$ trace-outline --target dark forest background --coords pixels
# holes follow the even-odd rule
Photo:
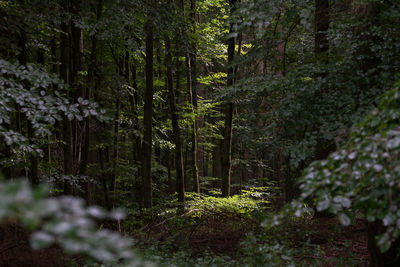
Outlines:
[[[11,225],[23,225],[34,231],[32,245],[37,248],[56,243],[65,251],[47,252],[65,254],[66,265],[74,263],[141,264],[145,261],[169,265],[209,265],[212,261],[218,266],[236,265],[265,266],[327,264],[326,257],[334,264],[384,266],[399,263],[398,248],[400,229],[399,194],[400,104],[399,100],[400,32],[400,4],[395,0],[314,0],[228,0],[146,0],[40,0],[0,0],[0,168],[4,177],[0,189],[0,218],[7,234]],[[338,245],[329,241],[331,235],[346,238],[347,248],[336,254],[331,251]],[[112,232],[103,235],[105,247],[97,247],[103,228],[119,231],[123,235],[112,241]],[[361,230],[362,241],[346,237],[346,226]],[[89,222],[84,229],[76,223],[79,215]],[[137,239],[135,255],[126,237]],[[354,252],[354,242],[361,242],[362,252]],[[332,230],[336,224],[341,225],[338,234]],[[126,216],[115,209],[123,206]],[[318,242],[318,238],[327,240],[328,244]],[[83,199],[67,198],[68,194]]]

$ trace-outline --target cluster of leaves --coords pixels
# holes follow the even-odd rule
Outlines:
[[[134,252],[132,247],[133,243],[130,239],[123,237],[119,234],[105,229],[98,230],[94,221],[96,219],[107,220],[121,220],[124,216],[121,211],[106,212],[99,207],[85,207],[83,200],[77,198],[66,196],[55,198],[47,198],[48,187],[43,187],[31,188],[29,184],[24,180],[16,180],[7,182],[0,181],[0,222],[11,221],[16,221],[28,229],[34,232],[31,237],[31,244],[34,249],[39,249],[47,247],[53,244],[58,244],[67,254],[76,254],[86,256],[87,262],[93,264],[96,262],[107,265],[132,266],[143,266],[143,261]]]
[[[239,215],[245,217],[252,217],[256,213],[258,214],[263,213],[271,206],[268,197],[270,197],[269,188],[256,188],[259,190],[243,190],[243,195],[235,195],[228,198],[224,198],[194,193],[192,192],[186,193],[187,199],[185,206],[192,217],[196,217],[200,218],[203,216],[209,216],[209,215],[222,213]]]
[[[0,58],[0,135],[7,145],[15,148],[24,153],[33,153],[41,155],[41,151],[35,141],[35,137],[44,137],[52,134],[53,126],[56,122],[66,118],[69,120],[81,120],[89,115],[96,116],[101,120],[106,117],[99,113],[97,104],[81,98],[78,99],[78,103],[72,103],[67,99],[66,94],[67,89],[61,80],[55,75],[50,74],[36,65],[30,64],[23,66],[18,63],[11,63]],[[15,114],[19,114],[22,119],[24,116],[32,128],[35,136],[30,140],[19,131],[21,129],[10,129],[11,120]]]
[[[352,131],[350,140],[343,148],[330,155],[328,159],[315,162],[308,168],[304,177],[301,181],[302,199],[315,199],[319,211],[327,210],[338,215],[343,226],[351,223],[349,209],[364,211],[367,221],[372,222],[378,221],[382,223],[386,230],[378,239],[378,244],[383,252],[388,250],[390,246],[400,235],[400,214],[399,210],[400,204],[399,194],[400,186],[399,166],[400,154],[400,83],[396,84],[394,89],[385,94],[382,98],[378,108],[372,112],[369,116]]]
[[[314,50],[314,37],[313,29],[315,8],[313,1],[272,1],[254,0],[241,2],[231,19],[234,24],[235,36],[244,35],[253,37],[252,46],[246,49],[246,54],[236,58],[236,63],[242,75],[233,87],[221,90],[221,94],[236,103],[240,117],[235,133],[243,147],[250,147],[259,158],[266,151],[272,151],[263,157],[272,159],[282,148],[290,175],[298,176],[297,169],[308,164],[326,152],[332,152],[336,144],[341,145],[347,140],[350,127],[361,120],[374,106],[376,98],[389,89],[398,78],[399,55],[398,34],[400,29],[396,22],[400,12],[398,6],[389,1],[335,1],[330,8],[330,26],[327,36],[329,43],[329,50],[318,56]],[[284,51],[278,51],[281,43],[283,47]]]
[[[287,210],[295,211],[295,216],[301,216],[307,210],[302,203],[312,202],[316,205],[317,211],[326,211],[337,214],[342,225],[349,225],[357,212],[363,212],[368,222],[376,222],[384,227],[384,232],[376,236],[377,244],[383,252],[387,251],[400,236],[400,200],[399,196],[400,184],[399,168],[400,152],[400,82],[391,90],[382,96],[379,106],[360,123],[353,128],[349,141],[337,151],[331,154],[326,160],[316,161],[307,168],[304,175],[300,180],[302,193],[300,199],[291,203]],[[267,222],[271,224],[277,224],[282,216],[277,216],[271,221]]]

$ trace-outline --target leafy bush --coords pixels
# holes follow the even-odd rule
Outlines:
[[[31,237],[31,246],[35,249],[39,249],[47,247],[53,244],[58,244],[66,253],[86,256],[87,263],[93,264],[97,262],[107,265],[130,266],[139,266],[144,265],[142,261],[133,251],[132,245],[132,240],[121,236],[120,234],[104,229],[98,230],[93,219],[123,219],[123,213],[118,211],[108,213],[98,207],[85,207],[83,200],[69,196],[65,196],[57,198],[46,198],[48,189],[43,186],[32,189],[28,183],[24,180],[15,180],[6,182],[0,180],[0,223],[7,221],[16,221],[28,229],[34,231]]]
[[[301,214],[303,210],[302,202],[314,202],[318,211],[328,211],[337,215],[342,225],[349,225],[356,211],[362,211],[369,222],[379,222],[385,227],[385,231],[377,237],[377,243],[383,253],[387,251],[400,234],[400,144],[400,83],[396,83],[393,89],[384,94],[377,109],[365,118],[363,122],[356,126],[351,133],[350,140],[340,149],[332,154],[325,160],[315,162],[306,170],[301,182],[302,193],[299,202],[292,203],[292,207],[296,208],[297,215]]]
[[[241,266],[259,262],[259,259],[255,259],[254,253],[265,254],[262,258],[264,263],[270,261],[275,267],[286,262],[280,257],[286,246],[272,247],[272,242],[266,243],[262,248],[258,248],[259,243],[250,242],[254,239],[246,238],[246,232],[262,230],[259,222],[269,214],[272,199],[275,194],[275,188],[267,187],[255,187],[243,190],[241,195],[225,198],[218,197],[217,189],[212,195],[199,194],[191,192],[186,194],[186,201],[183,205],[175,199],[153,208],[152,212],[158,216],[149,217],[144,226],[138,232],[140,243],[147,259],[154,261],[163,266]],[[143,232],[148,232],[144,236]]]
[[[66,97],[66,87],[58,77],[43,70],[38,66],[30,63],[26,66],[22,66],[17,63],[13,63],[0,59],[0,134],[9,146],[14,145],[24,152],[41,154],[41,152],[37,145],[32,146],[27,138],[18,132],[8,129],[7,125],[11,123],[11,118],[14,113],[17,112],[16,107],[24,115],[32,126],[35,136],[43,137],[51,134],[51,125],[54,125],[56,121],[62,120],[62,116],[66,116],[70,120],[76,119],[81,120],[89,115],[98,116],[98,120],[106,118],[98,113],[98,104],[79,98],[77,103],[71,103]],[[58,90],[51,90],[58,87]]]
[[[262,209],[263,213],[270,206],[270,202],[267,197],[269,197],[268,188],[256,188],[258,189],[244,190],[242,195],[236,195],[226,198],[217,197],[194,193],[186,193],[187,197],[187,202],[185,206],[189,211],[193,217],[198,217],[221,213],[239,214],[245,217],[250,217]]]

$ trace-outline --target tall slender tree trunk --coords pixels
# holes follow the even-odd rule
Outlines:
[[[233,109],[233,103],[229,101],[224,104],[223,111],[225,115],[224,128],[223,134],[224,138],[222,145],[221,165],[222,177],[222,197],[226,197],[230,196],[231,164],[232,137],[232,131]],[[235,50],[235,38],[233,37],[228,39],[228,65],[231,64],[234,58]],[[229,65],[228,70],[227,86],[232,86],[234,81],[234,68]],[[236,0],[230,0],[231,14],[234,10]],[[230,30],[232,32],[232,25]]]
[[[208,177],[209,175],[209,159],[208,154],[206,151],[203,155],[203,163],[204,161],[203,168],[203,175],[204,177]]]
[[[57,46],[56,37],[53,37],[51,40],[51,52],[52,62],[53,62],[51,66],[52,66],[52,71],[53,73],[57,73],[58,68],[57,59]]]
[[[170,149],[168,148],[166,149],[165,158],[165,163],[167,167],[167,175],[168,179],[167,180],[168,192],[169,194],[173,194],[174,192],[174,187],[172,179],[171,170],[171,164],[170,153]]]
[[[86,89],[85,96],[86,100],[91,98],[91,89],[94,85],[95,73],[95,69],[97,62],[97,42],[98,44],[97,36],[93,35],[91,39],[91,50],[90,61],[89,65],[87,83],[88,85]],[[82,157],[80,167],[80,175],[87,175],[87,168],[89,152],[90,140],[90,121],[91,119],[89,115],[84,122],[84,143],[82,153]],[[97,21],[100,20],[102,11],[102,0],[97,0],[97,9],[93,6],[91,7],[92,11],[96,13]]]
[[[75,102],[80,97],[85,97],[84,87],[80,78],[81,73],[84,69],[84,56],[83,35],[83,31],[78,25],[81,18],[83,0],[70,0],[70,10],[72,15],[70,35],[70,68],[71,74],[69,78],[69,83],[75,90],[72,96]],[[84,141],[82,137],[80,129],[85,127],[82,123],[75,119],[70,122],[71,126],[71,140],[72,152],[71,163],[72,167],[76,166],[74,171],[79,172],[79,170],[82,154],[82,148],[84,145]],[[79,184],[86,190],[82,196],[88,201],[87,186],[83,181]]]
[[[176,99],[175,92],[173,86],[172,61],[170,40],[169,36],[165,36],[165,41],[166,51],[165,62],[167,70],[167,85],[169,93],[169,99],[173,132],[175,147],[176,170],[177,178],[177,182],[176,182],[179,202],[184,202],[185,198],[184,168],[183,159],[181,140],[180,131],[178,123],[178,118],[176,106]]]
[[[315,54],[319,55],[329,50],[329,46],[328,37],[327,32],[329,28],[330,20],[330,11],[329,0],[315,0],[315,36],[314,40],[315,46]]]
[[[152,208],[152,175],[151,171],[152,151],[152,133],[153,105],[153,47],[154,43],[153,28],[152,15],[148,13],[145,25],[146,45],[145,73],[146,79],[145,101],[144,106],[144,137],[142,147],[142,169],[143,191],[143,199],[145,208]]]
[[[84,90],[81,81],[77,79],[79,76],[79,72],[84,71],[84,56],[83,35],[83,31],[77,24],[74,20],[77,20],[81,18],[82,6],[82,0],[71,0],[71,12],[74,17],[71,24],[72,47],[72,69],[71,82],[74,86],[76,90],[75,95],[75,99],[78,97],[84,97]]]
[[[133,140],[132,151],[133,160],[138,167],[138,173],[136,178],[134,182],[135,188],[134,197],[139,204],[141,208],[142,206],[141,187],[140,182],[141,172],[142,168],[139,166],[141,159],[141,138],[136,134],[139,130],[138,121],[138,113],[137,106],[138,100],[137,73],[137,69],[135,59],[131,68],[132,83],[133,91],[130,95],[130,100],[132,115],[134,119],[134,123],[133,128],[135,130],[132,136]]]
[[[71,68],[70,45],[71,41],[70,24],[70,20],[61,22],[61,43],[60,47],[61,51],[61,56],[60,75],[66,85],[71,83]],[[73,164],[72,136],[72,131],[71,122],[65,115],[63,118],[63,157],[63,162],[64,174],[72,174]],[[64,182],[64,194],[72,194],[72,188],[68,182]],[[66,1],[65,5],[65,12],[69,12],[69,1]],[[67,92],[67,97],[69,97],[69,92]]]
[[[102,148],[98,148],[98,152],[99,162],[101,170],[102,175],[101,176],[102,186],[104,199],[105,205],[108,209],[111,209],[112,207],[110,200],[109,202],[109,197],[108,190],[107,181],[105,173],[104,159],[103,152]]]
[[[33,154],[30,155],[30,160],[31,162],[29,178],[31,183],[33,184],[37,184],[39,183],[38,174],[38,163],[39,163],[38,159],[39,155]],[[34,131],[31,123],[28,119],[27,123],[28,125],[28,137],[30,141],[30,145],[34,143],[33,138],[34,140]]]
[[[30,159],[30,166],[29,179],[32,184],[37,184],[38,182],[38,159],[39,155],[33,154],[31,153],[29,157]],[[28,59],[26,43],[28,41],[26,32],[22,31],[21,32],[19,40],[19,45],[21,49],[21,52],[18,58],[21,65],[26,65]],[[24,117],[26,118],[28,131],[28,137],[30,145],[34,145],[34,131],[31,123],[28,118]],[[19,121],[18,114],[17,115],[17,122]],[[18,128],[22,126],[17,126]],[[16,110],[19,110],[19,106],[18,109]],[[16,124],[20,124],[20,121],[19,123]]]
[[[232,123],[233,103],[226,103],[224,107],[225,120],[224,123],[224,133],[223,131],[224,139],[222,144],[221,159],[221,164],[222,186],[222,197],[226,197],[230,196],[231,171],[231,160],[232,138]]]
[[[11,179],[12,171],[10,166],[7,166],[3,168],[4,174],[6,179]],[[5,156],[7,159],[11,159],[12,154],[11,147],[4,142],[5,144]],[[10,125],[6,124],[5,123],[6,127],[10,127],[8,126]]]
[[[221,166],[221,143],[219,139],[216,139],[215,143],[216,143],[213,149],[213,158],[212,175],[214,177],[222,177]]]
[[[197,66],[196,57],[197,51],[196,40],[192,40],[190,44],[187,55],[188,79],[188,86],[190,94],[192,109],[192,113],[197,113]],[[192,169],[193,191],[199,193],[200,193],[199,171],[198,162],[198,121],[196,117],[193,124],[192,141]],[[193,37],[196,33],[196,0],[190,0],[191,7],[190,11],[191,21],[191,32]]]
[[[315,30],[314,35],[314,51],[316,58],[317,63],[327,63],[328,59],[326,53],[329,50],[328,33],[330,19],[329,12],[330,14],[329,0],[315,0],[315,17],[314,26]],[[332,149],[333,143],[329,144],[327,140],[321,137],[317,139],[317,142],[315,152],[315,160],[325,159],[328,155]],[[329,213],[325,211],[321,212],[315,212],[315,217],[325,217],[329,216]],[[319,78],[326,76],[323,72],[322,74],[318,74]],[[322,97],[323,91],[318,92]]]
[[[117,191],[116,184],[118,171],[119,159],[119,129],[120,125],[119,121],[120,113],[120,98],[118,95],[116,101],[115,105],[114,126],[114,132],[113,153],[113,168],[110,187],[110,191],[112,192],[112,201],[113,207],[115,206],[116,196],[116,189]]]

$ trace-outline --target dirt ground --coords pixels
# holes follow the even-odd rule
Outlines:
[[[311,258],[318,259],[325,266],[368,266],[369,260],[368,248],[365,224],[363,220],[357,220],[355,224],[351,226],[343,228],[338,228],[336,218],[317,218],[312,220],[309,230],[311,244],[319,247],[319,254],[306,256],[306,258]],[[16,224],[8,224],[0,226],[0,267],[41,267],[64,266],[71,266],[71,258],[63,254],[60,248],[54,247],[45,250],[35,251],[30,248],[29,239],[29,233]],[[234,255],[240,240],[245,236],[243,232],[240,236],[238,229],[234,229],[230,227],[225,228],[216,222],[209,222],[205,225],[209,229],[232,229],[233,231],[229,233],[230,238],[226,239],[227,231],[221,231],[214,233],[209,233],[203,236],[189,233],[189,242],[191,247],[198,253],[207,247],[217,254]],[[237,228],[243,228],[238,222]]]
[[[8,224],[0,226],[0,267],[45,267],[66,266],[67,261],[61,250],[59,248],[53,247],[48,249],[37,251],[31,249],[29,241],[29,233],[21,227],[15,224]]]
[[[317,218],[313,224],[313,229],[311,232],[311,243],[320,246],[323,259],[320,260],[328,263],[323,266],[368,266],[369,264],[368,239],[367,238],[365,221],[358,218],[352,226],[340,228],[338,225],[336,218]],[[340,257],[343,262],[337,262]]]

